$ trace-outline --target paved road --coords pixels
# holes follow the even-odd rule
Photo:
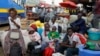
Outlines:
[[[3,53],[2,47],[0,47],[0,56],[4,56]]]

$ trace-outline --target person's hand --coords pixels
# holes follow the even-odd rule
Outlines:
[[[37,40],[34,38],[32,38],[33,43],[35,41]]]
[[[65,44],[61,43],[60,42],[60,46],[63,46]]]
[[[15,20],[11,19],[10,18],[11,22],[15,22],[13,21]]]

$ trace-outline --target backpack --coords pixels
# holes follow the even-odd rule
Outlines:
[[[87,40],[82,34],[76,33],[79,37],[80,40],[82,44],[86,44]]]
[[[22,56],[22,51],[21,47],[19,43],[15,43],[11,46],[10,51],[10,56]]]
[[[55,52],[54,51],[51,47],[47,47],[44,51],[44,52],[43,56],[53,56],[51,55]]]

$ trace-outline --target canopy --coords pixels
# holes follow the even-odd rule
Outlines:
[[[63,2],[59,4],[63,7],[72,8],[76,8],[77,7],[75,3],[71,1],[65,1],[67,2]]]

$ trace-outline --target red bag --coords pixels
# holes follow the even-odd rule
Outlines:
[[[54,51],[52,48],[48,47],[44,50],[44,52],[43,56],[53,56],[51,55],[55,52]]]
[[[87,40],[82,34],[76,34],[78,35],[80,40],[82,44],[86,44]]]

